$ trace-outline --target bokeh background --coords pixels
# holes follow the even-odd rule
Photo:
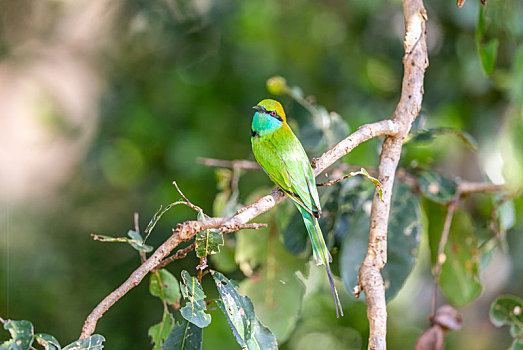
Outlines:
[[[225,159],[253,159],[250,147],[251,106],[270,95],[265,86],[268,78],[279,74],[343,118],[352,130],[363,124],[390,117],[399,98],[401,84],[404,24],[401,2],[377,0],[282,1],[136,0],[123,1],[1,0],[0,5],[0,317],[31,320],[38,331],[53,334],[65,344],[78,338],[85,317],[103,297],[121,283],[139,264],[138,254],[127,246],[92,241],[90,233],[123,236],[133,225],[133,212],[140,213],[142,228],[160,206],[180,198],[171,183],[175,179],[190,200],[212,215],[217,188],[215,169],[196,163],[197,156]],[[465,130],[477,140],[480,150],[473,152],[451,136],[444,136],[423,147],[407,146],[402,164],[428,163],[451,177],[523,186],[523,3],[519,0],[489,0],[487,6],[488,24],[482,41],[499,40],[494,72],[489,77],[481,66],[476,34],[480,1],[468,0],[460,10],[450,1],[426,1],[429,20],[427,27],[430,65],[426,73],[423,109],[416,127],[451,127]],[[507,233],[508,247],[497,252],[483,276],[484,293],[463,309],[464,329],[448,335],[449,349],[503,349],[512,342],[507,328],[497,329],[488,322],[488,307],[496,296],[505,292],[522,296],[523,278],[522,199],[514,200],[516,224]],[[289,349],[366,348],[367,324],[364,304],[351,301],[344,319],[334,320],[329,299],[308,298],[296,326],[280,345]],[[431,279],[426,243],[423,238],[417,266],[400,293],[389,305],[389,349],[411,348],[419,334],[429,326]],[[146,280],[112,308],[98,324],[97,333],[105,335],[107,349],[151,349],[147,329],[160,320],[163,305],[149,294]],[[238,349],[224,318],[214,311],[212,325],[204,330],[204,349]],[[177,222],[194,218],[194,212],[180,207],[164,215],[148,242],[156,246],[166,238]],[[250,201],[255,190],[270,191],[269,181],[262,172],[247,172],[240,178],[240,202]],[[373,140],[359,147],[343,160],[352,165],[376,167],[380,142]],[[493,205],[489,197],[479,195],[468,206],[478,226],[486,226]],[[285,95],[280,99],[296,126],[304,124],[312,117],[301,106]],[[182,269],[193,269],[198,261],[192,256],[169,267],[177,277]],[[231,278],[242,279],[241,271],[230,272]]]

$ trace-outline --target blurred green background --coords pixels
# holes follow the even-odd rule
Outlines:
[[[175,179],[189,199],[211,215],[217,188],[215,169],[196,163],[196,158],[252,159],[250,140],[251,107],[267,96],[266,79],[279,74],[327,108],[340,114],[353,132],[359,125],[391,117],[401,89],[404,22],[400,1],[325,1],[139,0],[119,1],[1,0],[0,15],[0,317],[31,320],[38,331],[54,334],[64,344],[77,339],[86,316],[102,298],[119,285],[140,264],[136,252],[125,245],[105,244],[91,240],[90,232],[122,237],[133,225],[133,212],[140,213],[142,229],[158,208],[180,198],[171,182]],[[427,164],[449,176],[474,181],[505,182],[517,188],[523,185],[523,2],[519,0],[490,0],[486,6],[487,27],[478,39],[477,26],[480,1],[468,0],[460,10],[453,1],[427,1],[427,29],[430,65],[426,74],[423,108],[415,128],[452,127],[467,131],[478,141],[479,151],[474,153],[453,137],[443,135],[428,145],[406,145],[401,165]],[[508,248],[497,253],[482,275],[483,293],[476,301],[461,309],[465,328],[448,336],[448,349],[503,349],[512,342],[507,329],[497,329],[488,322],[488,306],[498,294],[509,293],[521,296],[523,289],[523,220],[519,220],[507,233]],[[287,349],[338,349],[366,347],[367,327],[365,305],[352,301],[344,291],[345,318],[336,321],[328,294],[306,294],[301,317],[281,345]],[[389,349],[412,348],[417,336],[428,327],[432,289],[427,244],[423,237],[417,266],[398,296],[389,305]],[[104,315],[96,330],[107,338],[107,349],[151,349],[146,329],[160,320],[163,305],[149,294],[146,279]],[[204,349],[239,349],[221,313],[212,311],[213,321],[204,331]],[[156,247],[165,240],[177,222],[196,217],[188,208],[175,208],[163,217],[148,242]],[[252,201],[255,189],[259,195],[270,191],[271,184],[262,172],[247,172],[240,178],[240,203]],[[351,165],[376,167],[380,143],[372,139],[343,159]],[[492,203],[488,196],[478,195],[464,204],[477,227],[487,227]],[[489,77],[482,68],[477,44],[494,39],[498,40],[495,69]],[[305,109],[287,96],[279,98],[297,128],[312,118]],[[198,261],[192,255],[168,267],[177,277],[182,269],[193,270]],[[516,215],[521,218],[523,200],[514,200]],[[229,277],[241,280],[243,275],[237,268]],[[423,217],[435,215],[427,205]]]

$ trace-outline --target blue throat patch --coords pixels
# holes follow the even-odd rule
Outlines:
[[[283,123],[277,119],[265,113],[261,112],[256,112],[254,115],[252,125],[252,133],[261,136],[271,134],[282,126]]]

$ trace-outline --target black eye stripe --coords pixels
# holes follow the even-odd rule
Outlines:
[[[283,118],[278,115],[276,111],[267,111],[267,115],[268,114],[273,117],[280,121],[281,123],[283,120]]]

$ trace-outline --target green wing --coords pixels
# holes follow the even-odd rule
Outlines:
[[[324,264],[327,272],[338,318],[338,310],[344,315],[329,265],[332,259],[324,240],[317,218],[321,212],[314,175],[307,156],[301,144],[285,123],[281,128],[269,135],[252,137],[252,148],[256,159],[274,183],[280,187],[296,204],[300,210],[312,244],[313,253],[316,264]]]
[[[314,175],[307,156],[300,142],[288,127],[285,125],[271,135],[262,137],[255,137],[252,141],[253,152],[257,161],[261,165],[272,181],[288,194],[290,198],[307,211],[312,213],[321,211]]]

